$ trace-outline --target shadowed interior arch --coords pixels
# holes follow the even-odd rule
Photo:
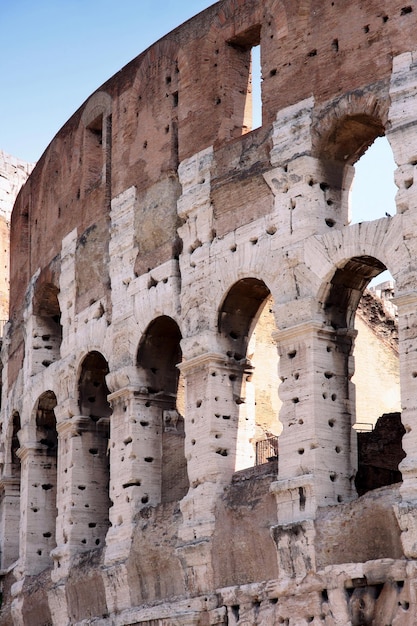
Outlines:
[[[218,319],[219,329],[225,342],[226,352],[235,370],[230,379],[233,385],[235,401],[239,404],[239,420],[236,451],[236,470],[277,459],[278,451],[277,437],[281,429],[278,417],[280,404],[278,397],[278,356],[276,347],[272,339],[272,333],[276,329],[272,310],[273,302],[269,289],[262,280],[252,278],[245,278],[234,284],[226,296],[220,309]]]
[[[160,482],[161,486],[161,502],[167,502],[179,500],[186,494],[189,486],[186,461],[184,451],[184,439],[185,435],[183,411],[184,405],[184,385],[177,366],[182,361],[182,353],[180,345],[181,333],[177,324],[170,316],[160,316],[150,323],[139,345],[137,356],[137,363],[146,386],[148,400],[145,405],[153,415],[152,422],[160,434],[159,439],[161,466]]]

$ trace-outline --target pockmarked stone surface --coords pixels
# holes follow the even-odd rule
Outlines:
[[[2,345],[2,391],[0,448],[0,571],[3,597],[0,626],[127,626],[198,626],[415,625],[417,609],[417,192],[417,6],[397,0],[221,0],[151,46],[92,94],[54,137],[16,198],[10,224],[10,307]],[[396,211],[382,207],[381,219],[351,225],[349,198],[356,162],[379,136],[386,136],[395,159]],[[396,285],[389,306],[366,287],[388,268]],[[253,63],[259,46],[262,77],[260,103],[253,100]],[[255,109],[261,109],[262,125],[255,128]]]

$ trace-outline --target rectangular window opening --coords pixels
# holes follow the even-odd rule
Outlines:
[[[261,27],[257,25],[232,38],[227,42],[234,52],[231,59],[231,66],[233,70],[232,88],[235,92],[234,103],[235,133],[240,128],[240,134],[244,134],[262,126],[262,102],[261,85],[262,81],[261,60]]]
[[[260,44],[252,47],[251,52],[251,70],[250,74],[251,80],[251,119],[252,117],[251,126],[252,130],[262,126],[262,109],[261,84],[262,80],[261,67],[261,47]]]

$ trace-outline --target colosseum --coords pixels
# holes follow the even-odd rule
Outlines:
[[[417,178],[417,8],[412,0],[221,0],[161,39],[129,63],[88,98],[52,140],[17,197],[10,225],[10,306],[2,341],[2,393],[0,447],[1,626],[276,626],[412,626],[417,624]],[[351,224],[349,196],[355,164],[377,137],[387,138],[395,160],[396,212],[376,220]],[[364,292],[370,281],[388,268],[395,282],[396,321]],[[262,124],[253,129],[252,60],[257,49],[262,63]],[[387,390],[394,396],[377,402]],[[370,433],[359,425],[371,421]]]

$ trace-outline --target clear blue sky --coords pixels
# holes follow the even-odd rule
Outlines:
[[[191,17],[215,2],[211,0],[0,0],[0,149],[26,161],[36,161],[59,129],[91,93],[126,64],[158,39]]]
[[[132,59],[162,36],[200,11],[213,4],[211,0],[105,0],[0,0],[0,66],[1,86],[0,109],[0,149],[27,161],[36,161],[59,129],[91,93]],[[392,172],[393,164],[391,151],[382,145],[369,151],[364,159],[365,165],[359,166],[352,195],[353,221],[357,222],[376,218],[388,212],[394,215],[393,198],[395,191]]]

